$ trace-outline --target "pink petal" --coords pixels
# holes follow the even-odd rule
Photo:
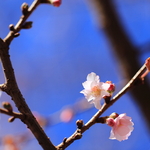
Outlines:
[[[110,135],[109,139],[116,139],[114,135],[113,130],[112,129]]]
[[[128,126],[124,126],[122,125],[116,129],[117,134],[121,135],[119,136],[124,136],[128,134],[130,132],[130,128]]]

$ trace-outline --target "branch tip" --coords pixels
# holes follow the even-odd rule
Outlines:
[[[82,138],[82,134],[80,129],[78,130],[77,131],[77,132],[74,137],[74,140],[77,140]]]
[[[24,15],[28,14],[28,9],[29,7],[27,3],[23,3],[21,6],[22,14]]]
[[[22,29],[30,29],[32,26],[33,22],[31,21],[27,21],[29,22],[26,22],[22,25]]]
[[[12,36],[17,37],[21,34],[19,33],[13,33],[15,34]]]
[[[83,120],[77,120],[76,123],[78,129],[81,129],[83,126],[84,125]]]
[[[2,105],[4,108],[10,112],[14,111],[13,110],[13,109],[10,103],[8,102],[3,102]]]
[[[65,144],[67,139],[66,136],[63,140],[63,144]]]
[[[15,29],[13,24],[10,24],[9,27],[10,31],[14,31]]]
[[[13,116],[9,118],[8,121],[9,122],[13,122],[16,118],[17,117]]]

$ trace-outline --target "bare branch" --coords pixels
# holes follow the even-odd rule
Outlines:
[[[43,130],[37,122],[35,118],[32,114],[23,97],[18,87],[15,77],[13,68],[11,62],[8,52],[8,48],[6,43],[4,43],[1,39],[0,42],[0,55],[3,68],[6,80],[5,86],[6,87],[2,89],[6,92],[6,93],[12,97],[12,99],[15,103],[19,111],[24,115],[25,115],[25,119],[22,119],[22,120],[32,132],[39,142],[39,143],[43,148],[45,150],[55,150],[55,148],[46,135]]]
[[[9,46],[12,40],[13,40],[15,36],[22,28],[22,27],[28,18],[37,7],[40,3],[41,0],[34,0],[30,7],[28,9],[26,14],[23,14],[17,24],[15,26],[13,31],[12,29],[4,39],[5,43],[6,42]]]
[[[20,34],[18,33],[22,28],[23,24],[25,23],[27,19],[30,15],[40,3],[40,0],[34,0],[34,1],[30,7],[26,9],[26,14],[24,11],[23,14],[18,22],[14,28],[13,25],[9,26],[10,27],[10,31],[6,37],[5,36],[4,42],[1,38],[0,41],[0,56],[3,69],[5,77],[5,83],[0,86],[1,90],[6,92],[7,94],[11,96],[12,100],[15,102],[16,106],[21,113],[26,117],[20,119],[22,120],[20,121],[24,122],[34,135],[44,150],[56,150],[55,146],[52,143],[38,123],[35,118],[31,112],[22,95],[21,92],[18,87],[15,76],[13,67],[10,59],[9,50],[9,46],[14,37],[18,36]]]
[[[11,116],[15,118],[20,118],[18,119],[23,120],[24,119],[24,115],[20,113],[15,112],[6,110],[7,109],[0,108],[0,113],[1,113]]]

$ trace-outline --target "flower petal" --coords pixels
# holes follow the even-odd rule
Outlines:
[[[91,86],[92,82],[90,81],[84,81],[86,82],[82,83],[83,87],[88,90],[92,89],[91,88]]]
[[[87,80],[88,81],[98,81],[99,83],[99,76],[97,75],[93,72],[92,71],[89,75],[88,73]]]
[[[101,105],[99,100],[95,99],[97,100],[93,100],[94,105],[97,109],[101,109]]]

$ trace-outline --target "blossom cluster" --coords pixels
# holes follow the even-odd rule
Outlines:
[[[97,109],[101,109],[101,102],[102,98],[111,98],[112,95],[115,90],[115,86],[111,81],[101,82],[99,76],[97,75],[93,72],[91,72],[91,73],[87,75],[87,80],[83,83],[82,84],[84,88],[80,93],[83,93],[88,102],[93,103],[94,105]],[[106,117],[106,121],[105,121],[108,126],[112,127],[112,129],[110,135],[110,139],[115,139],[119,141],[126,140],[130,135],[134,128],[133,127],[134,124],[133,123],[131,117],[126,116],[126,114],[121,114],[119,115],[115,113],[112,114],[114,115],[110,115],[109,117]]]

